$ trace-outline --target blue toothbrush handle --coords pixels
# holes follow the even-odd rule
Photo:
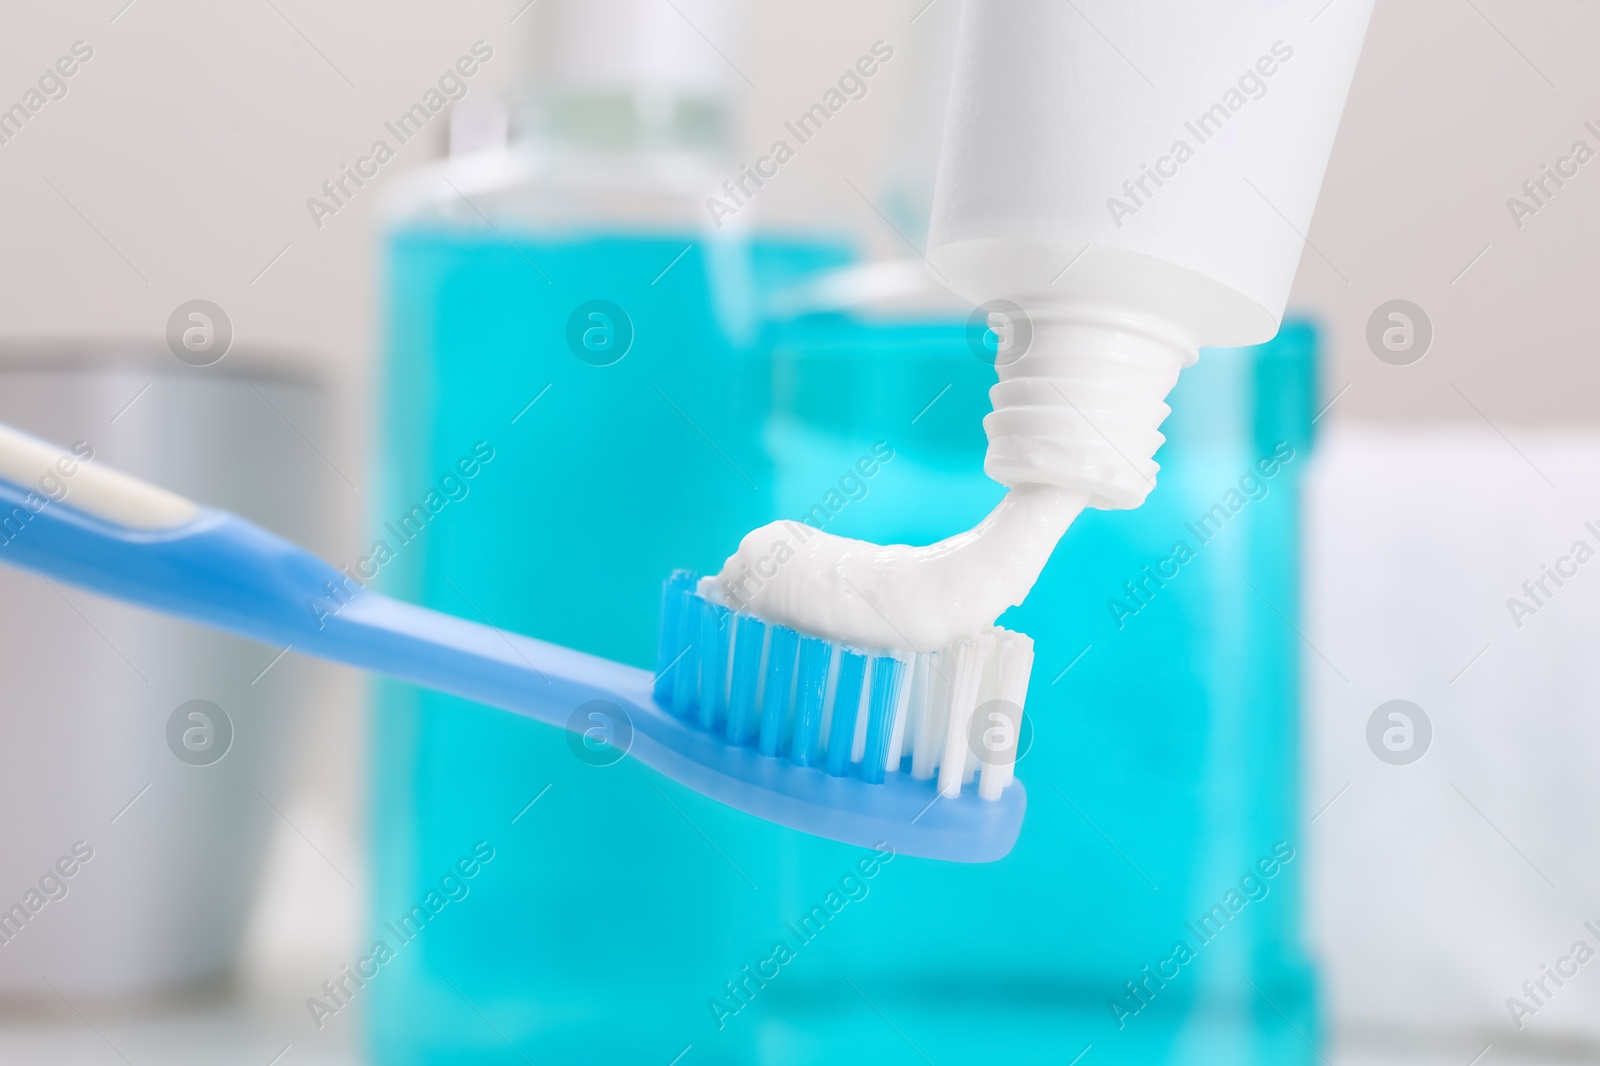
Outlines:
[[[673,717],[653,697],[654,676],[647,671],[391,599],[372,591],[300,547],[229,513],[208,509],[0,425],[0,563],[15,565],[128,602],[288,649],[370,670],[572,730],[586,731],[597,718],[622,727],[617,744],[629,756],[701,794],[769,821],[870,848],[887,843],[900,853],[975,862],[1002,858],[1016,841],[1027,800],[1019,783],[995,803],[968,796],[938,803],[929,783],[900,775],[879,784],[791,765],[743,742],[735,744]]]
[[[68,454],[0,425],[0,560],[107,596],[277,646],[397,677],[567,727],[574,709],[586,701],[648,691],[648,674],[613,662],[397,601],[372,591],[303,548],[230,513],[204,508],[106,468],[81,465],[72,477],[49,480],[51,486],[72,486],[64,499],[53,499],[38,488],[41,475],[21,471],[48,470]],[[103,492],[108,477],[115,491]]]

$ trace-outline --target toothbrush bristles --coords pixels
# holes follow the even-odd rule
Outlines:
[[[677,570],[664,587],[654,695],[658,703],[684,723],[732,744],[836,777],[850,776],[875,785],[898,773],[929,782],[945,797],[955,797],[977,777],[977,795],[995,801],[1012,781],[1033,652],[1031,638],[997,627],[931,654],[865,652],[734,611],[699,594],[696,574]]]

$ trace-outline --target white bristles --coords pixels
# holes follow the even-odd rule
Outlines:
[[[839,666],[841,651],[841,646],[836,643],[831,646],[831,657],[825,689],[824,700],[819,733],[821,747],[824,752],[830,736],[839,676]]]
[[[984,697],[992,717],[1003,718],[994,722],[1000,743],[986,753],[979,785],[979,796],[985,799],[997,799],[1014,778],[1015,763],[1021,732],[1021,719],[1033,657],[1033,641],[1024,635],[1001,631],[997,636],[993,693]]]
[[[1005,643],[999,631],[993,631],[984,638],[985,656],[975,712],[980,720],[969,723],[964,784],[970,784],[980,769],[988,769],[995,756],[992,750],[996,737],[993,731],[997,725],[1001,727],[1003,737],[1004,721],[997,721],[995,702],[999,697],[1001,660]]]
[[[1009,633],[1009,645],[1011,656],[1002,674],[1002,689],[1000,698],[1006,702],[1009,714],[1014,716],[1014,736],[1017,744],[1021,741],[1021,724],[1034,658],[1034,644],[1032,638],[1020,633]],[[1016,759],[1019,753],[1014,744],[1010,757],[997,767],[1000,775],[999,788],[1003,789],[1014,779]]]
[[[932,778],[939,765],[940,746],[944,738],[944,722],[949,690],[946,662],[951,653],[947,650],[918,656],[918,671],[921,683],[921,691],[917,700],[916,723],[914,739],[912,777],[918,780],[927,780]]]
[[[982,636],[957,643],[937,653],[916,655],[907,668],[909,683],[903,691],[888,760],[890,770],[899,766],[907,747],[911,757],[911,775],[920,781],[937,777],[940,794],[958,796],[963,785],[978,781],[978,793],[983,799],[995,800],[1014,777],[1014,761],[1034,649],[1030,637],[997,628]],[[984,720],[975,723],[972,716],[981,709]]]
[[[994,654],[999,644],[994,631],[981,636],[983,663],[979,668],[978,683],[978,695],[973,700],[973,714],[978,714],[992,698],[998,687],[997,674],[999,656]],[[962,771],[962,784],[971,784],[978,774],[979,763],[985,762],[978,756],[982,753],[981,744],[974,742],[974,734],[981,742],[982,735],[981,730],[988,724],[976,725],[969,714],[966,723],[966,764]]]
[[[985,643],[992,643],[992,637],[962,641],[954,646],[950,655],[949,698],[938,783],[940,795],[957,796],[966,773],[967,760],[970,750],[968,735],[972,715],[976,707],[983,672]]]

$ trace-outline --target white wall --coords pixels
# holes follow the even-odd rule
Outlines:
[[[500,89],[516,82],[532,16],[511,23],[523,0],[315,4],[294,0],[222,5],[174,0],[110,0],[70,4],[15,0],[0,18],[0,102],[9,103],[77,39],[91,43],[96,55],[0,154],[0,191],[8,202],[6,252],[0,259],[0,315],[7,333],[157,335],[173,306],[197,295],[217,300],[235,319],[241,338],[307,348],[338,370],[364,370],[373,346],[372,210],[380,189],[364,189],[349,209],[315,229],[303,202],[477,38],[498,49],[473,86]],[[1582,122],[1600,119],[1600,76],[1587,51],[1600,32],[1600,13],[1591,4],[1530,5],[1501,0],[1382,0],[1378,8],[1306,253],[1294,302],[1326,322],[1339,356],[1330,383],[1354,385],[1336,406],[1340,417],[1479,419],[1452,384],[1495,421],[1592,420],[1596,372],[1583,307],[1595,276],[1587,241],[1600,210],[1600,167],[1586,167],[1519,231],[1504,201],[1581,136],[1600,148]],[[937,0],[911,25],[924,0],[864,5],[835,0],[751,4],[745,38],[719,43],[755,86],[736,81],[748,146],[762,145],[876,38],[900,49],[871,94],[805,152],[761,206],[778,219],[824,210],[857,225],[889,252],[905,245],[845,181],[882,203],[885,170],[917,109],[901,99],[956,0]],[[1396,296],[1416,300],[1435,320],[1435,350],[1414,368],[1389,368],[1370,356],[1362,337],[1371,309]],[[380,181],[438,147],[412,143]],[[1078,7],[1092,20],[1111,0],[1084,0]],[[1117,44],[1137,61],[1138,41]]]

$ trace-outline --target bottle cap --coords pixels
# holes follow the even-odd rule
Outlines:
[[[543,0],[538,6],[541,68],[547,81],[568,88],[596,90],[641,90],[669,94],[719,94],[738,76],[733,65],[740,27],[734,0]]]

